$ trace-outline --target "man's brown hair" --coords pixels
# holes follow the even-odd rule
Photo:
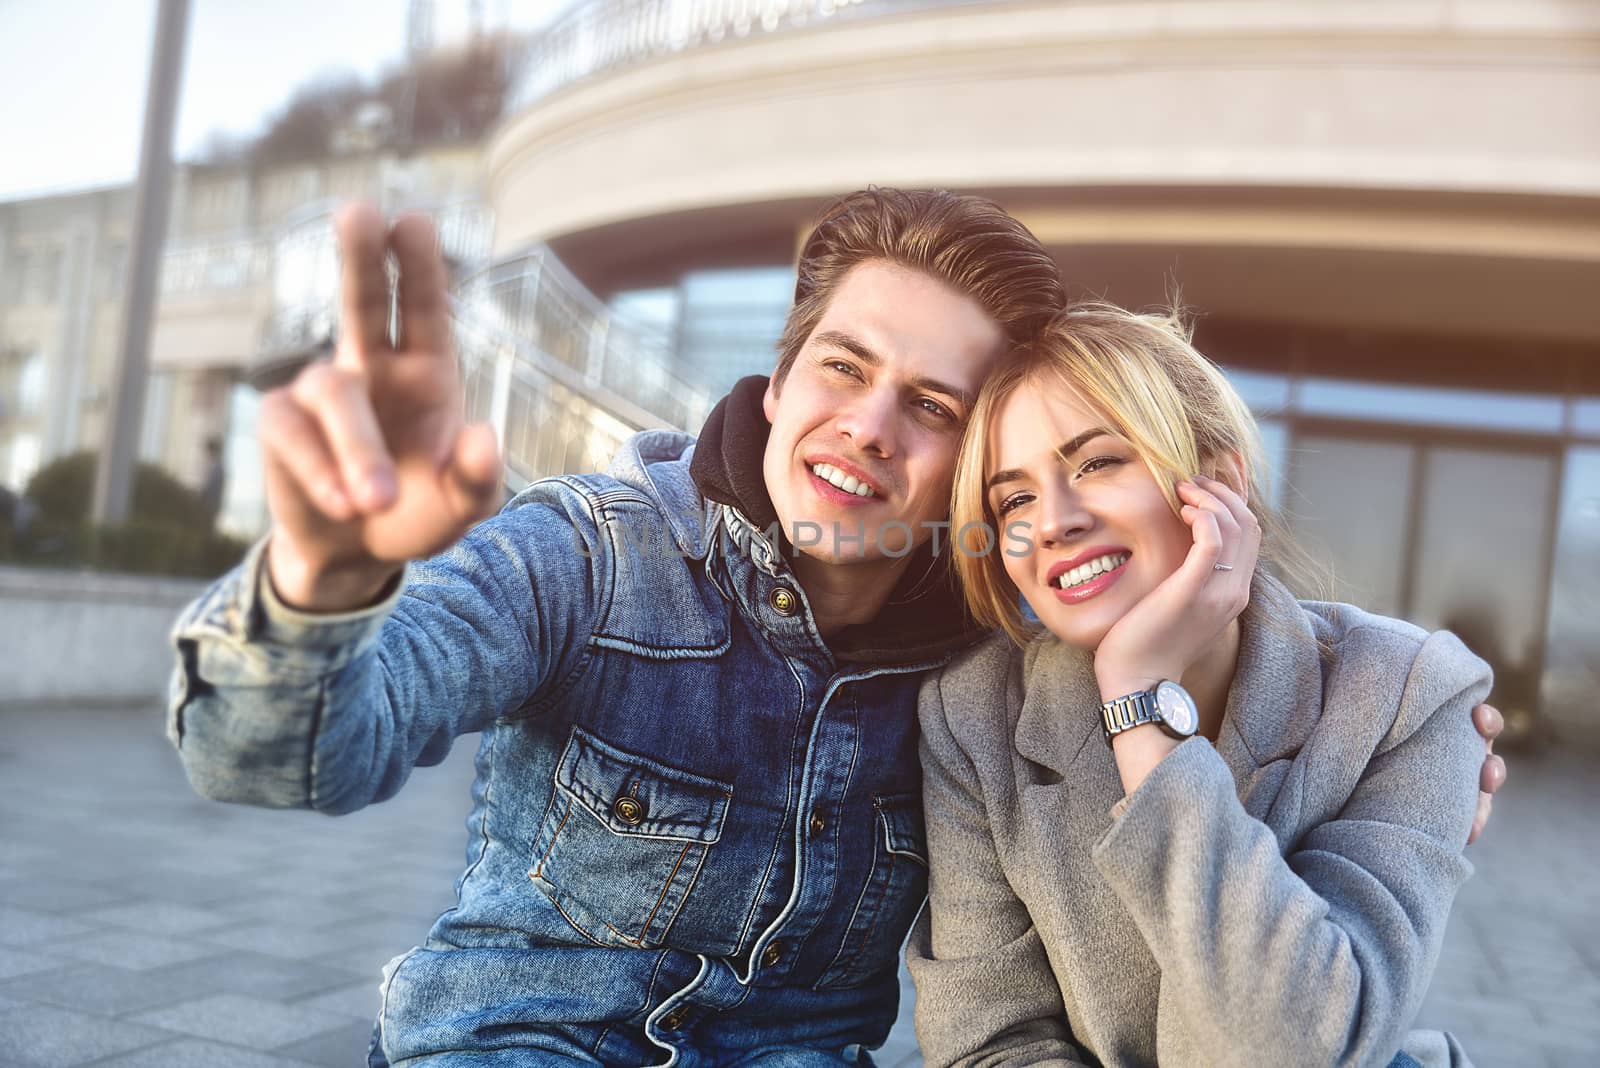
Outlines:
[[[986,198],[937,190],[870,188],[840,197],[826,208],[800,254],[794,302],[778,345],[779,356],[773,382],[780,387],[845,274],[862,262],[878,259],[927,274],[976,300],[1004,331],[1012,345],[1027,343],[1064,303],[1058,265],[1035,237],[1000,207]]]

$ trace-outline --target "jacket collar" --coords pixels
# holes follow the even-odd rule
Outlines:
[[[934,662],[973,643],[987,633],[969,615],[948,558],[935,558],[926,544],[911,555],[905,574],[878,615],[872,621],[843,629],[828,640],[828,648],[841,663],[878,666],[898,666]],[[693,453],[689,471],[700,494],[712,501],[732,507],[763,532],[778,522],[776,511],[764,481],[763,458],[771,428],[761,407],[768,380],[765,376],[750,376],[739,381],[709,415]],[[780,556],[794,551],[781,533],[774,547]]]
[[[1250,604],[1241,617],[1241,650],[1216,748],[1238,781],[1243,798],[1262,768],[1295,755],[1316,727],[1322,708],[1322,669],[1317,636],[1307,615],[1289,590],[1273,578],[1258,572],[1252,583]],[[1047,635],[1031,643],[1023,652],[1025,694],[1015,729],[1015,748],[1022,757],[1070,781],[1072,767],[1087,760],[1099,765],[1110,761],[1100,727],[1098,686],[1093,675],[1092,656]]]

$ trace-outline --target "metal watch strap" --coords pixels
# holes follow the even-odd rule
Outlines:
[[[1136,726],[1148,723],[1163,723],[1162,718],[1156,707],[1153,690],[1146,690],[1120,697],[1101,705],[1103,736],[1109,747],[1115,735]]]

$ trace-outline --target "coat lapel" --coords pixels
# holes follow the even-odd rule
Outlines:
[[[1239,660],[1216,748],[1234,776],[1240,800],[1251,815],[1274,826],[1292,820],[1298,805],[1298,789],[1279,801],[1294,759],[1319,721],[1322,699],[1322,672],[1316,637],[1307,615],[1287,589],[1275,579],[1258,573],[1252,585],[1251,602],[1242,616]],[[1109,810],[1123,795],[1114,760],[1102,739],[1098,713],[1100,700],[1090,655],[1047,636],[1028,645],[1023,658],[1024,693],[1015,729],[1015,750],[1023,762],[1018,770],[1024,798],[1035,788],[1051,787],[1053,806],[1067,805],[1069,818],[1101,833],[1110,823]],[[1276,803],[1280,810],[1269,819]]]
[[[1240,654],[1216,748],[1235,778],[1238,795],[1248,814],[1267,823],[1281,839],[1295,823],[1300,801],[1299,779],[1290,780],[1296,759],[1320,718],[1322,703],[1322,671],[1316,636],[1306,613],[1285,586],[1270,577],[1258,574],[1252,584],[1250,604],[1241,619]]]

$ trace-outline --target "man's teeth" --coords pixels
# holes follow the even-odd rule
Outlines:
[[[817,464],[810,468],[813,474],[842,490],[863,497],[871,497],[875,494],[870,487],[853,476],[849,476],[828,464]]]
[[[1099,557],[1062,573],[1052,583],[1059,588],[1066,589],[1085,583],[1106,572],[1122,566],[1132,555],[1123,551]]]

